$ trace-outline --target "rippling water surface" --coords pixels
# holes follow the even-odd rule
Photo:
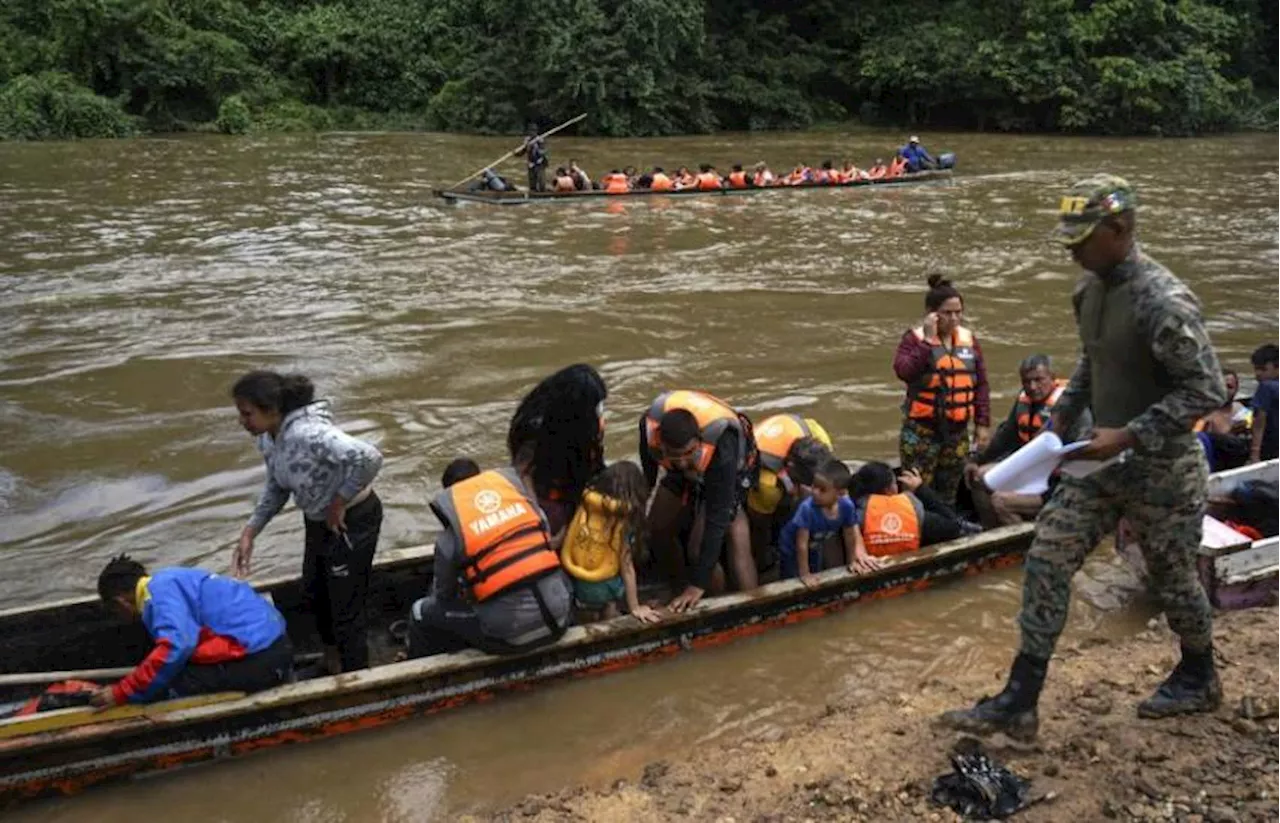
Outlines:
[[[1180,141],[934,135],[927,142],[958,152],[962,168],[952,184],[871,191],[821,191],[673,201],[597,201],[509,208],[436,205],[430,193],[511,147],[503,140],[431,135],[332,135],[251,139],[193,138],[0,146],[0,530],[0,602],[6,605],[87,592],[106,557],[125,550],[152,561],[223,567],[262,477],[261,465],[226,396],[232,380],[250,367],[305,370],[348,430],[377,443],[388,459],[378,485],[387,507],[383,546],[427,542],[434,526],[427,504],[443,465],[458,455],[501,461],[506,423],[520,395],[542,376],[577,359],[596,363],[609,382],[609,453],[633,455],[633,420],[660,389],[682,386],[707,389],[756,415],[796,409],[823,422],[846,457],[892,456],[901,388],[890,368],[897,337],[921,314],[924,276],[947,271],[965,292],[970,322],[981,338],[1002,416],[1016,391],[1016,362],[1035,350],[1053,354],[1068,372],[1076,341],[1068,296],[1078,271],[1047,238],[1060,188],[1098,169],[1124,174],[1139,188],[1143,242],[1199,294],[1223,361],[1247,374],[1249,351],[1277,335],[1277,147],[1271,135]],[[815,706],[857,687],[858,666],[900,666],[908,680],[946,666],[1004,664],[1020,579],[1015,571],[960,584],[617,677],[572,684],[388,731],[101,792],[41,809],[42,819],[128,819],[160,809],[192,819],[393,820],[453,812],[579,779],[608,781],[667,751],[789,719],[801,694]],[[880,155],[901,136],[862,132],[623,141],[553,140],[553,163],[576,157],[595,174],[620,165],[815,161]],[[292,571],[300,561],[301,519],[290,509],[259,539],[256,573]],[[1074,626],[1126,631],[1142,614],[1102,616],[1077,607]],[[509,778],[498,793],[476,777],[495,761]],[[1101,560],[1090,573],[1101,591],[1111,571]]]

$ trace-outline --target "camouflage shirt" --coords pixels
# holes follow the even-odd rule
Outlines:
[[[1220,365],[1204,326],[1199,301],[1187,286],[1134,245],[1125,261],[1104,276],[1086,273],[1077,285],[1072,299],[1083,348],[1076,369],[1055,410],[1067,427],[1085,408],[1092,408],[1098,427],[1127,427],[1136,440],[1139,452],[1153,453],[1165,451],[1168,439],[1182,436],[1189,447],[1193,423],[1225,402],[1226,393]]]

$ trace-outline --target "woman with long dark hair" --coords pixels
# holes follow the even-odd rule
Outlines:
[[[599,373],[587,364],[575,364],[560,370],[544,379],[527,394],[519,404],[509,427],[507,443],[513,466],[532,478],[535,496],[547,517],[552,535],[558,534],[568,522],[589,480],[604,468],[603,417],[607,388]]]
[[[253,513],[242,531],[234,557],[234,573],[239,577],[248,576],[255,538],[292,496],[304,515],[305,541],[302,579],[325,649],[325,666],[334,674],[368,667],[365,605],[369,576],[382,520],[382,505],[371,484],[383,464],[378,449],[343,432],[333,423],[328,401],[315,401],[313,384],[305,375],[255,371],[242,376],[230,390],[244,428],[256,438],[267,467],[266,482]]]
[[[972,423],[978,450],[984,448],[990,436],[990,398],[985,366],[978,342],[972,331],[963,325],[964,299],[950,281],[937,274],[928,277],[929,290],[925,297],[926,314],[921,324],[905,332],[894,356],[894,371],[907,387],[900,441],[901,468],[916,470],[947,505],[953,505],[971,444],[970,427]]]

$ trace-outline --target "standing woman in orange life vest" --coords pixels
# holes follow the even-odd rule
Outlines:
[[[907,387],[900,441],[901,468],[915,469],[947,505],[953,505],[971,444],[970,425],[979,451],[986,447],[990,436],[990,397],[985,366],[977,338],[963,324],[964,300],[948,279],[936,274],[928,277],[929,290],[925,298],[927,313],[920,324],[904,333],[894,357],[894,371]]]

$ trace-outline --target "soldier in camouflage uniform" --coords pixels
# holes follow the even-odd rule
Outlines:
[[[1066,621],[1072,577],[1098,542],[1125,516],[1143,550],[1152,589],[1164,607],[1170,626],[1181,638],[1181,659],[1174,671],[1137,710],[1146,718],[1214,710],[1222,700],[1212,654],[1211,609],[1194,568],[1206,505],[1206,463],[1191,428],[1196,420],[1224,402],[1225,392],[1221,368],[1204,327],[1197,298],[1183,283],[1139,248],[1134,237],[1136,197],[1131,186],[1121,178],[1101,174],[1077,183],[1062,200],[1056,235],[1086,272],[1072,295],[1083,350],[1069,386],[1053,410],[1053,431],[1064,431],[1086,407],[1092,410],[1096,423],[1089,446],[1075,453],[1073,458],[1111,461],[1083,478],[1064,477],[1037,519],[1035,537],[1026,559],[1022,610],[1020,614],[1021,647],[1003,692],[970,708],[945,713],[943,723],[980,734],[999,730],[1019,739],[1034,739],[1038,726],[1036,705],[1053,649]]]

